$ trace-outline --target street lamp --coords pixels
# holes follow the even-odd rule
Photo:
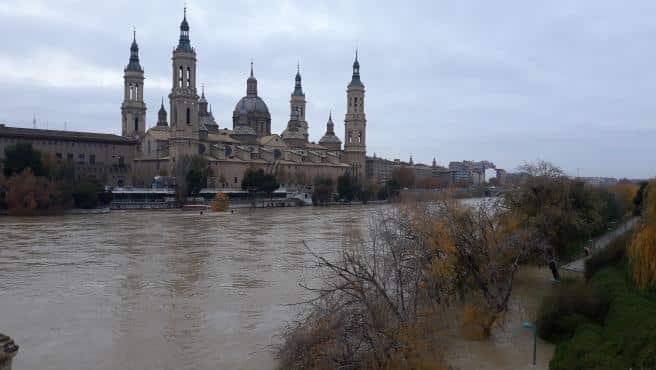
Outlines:
[[[533,360],[531,364],[536,365],[537,336],[537,328],[535,324],[530,322],[524,322],[522,325],[523,328],[529,329],[533,330],[534,337],[533,350]]]

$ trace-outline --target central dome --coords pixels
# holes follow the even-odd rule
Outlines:
[[[246,96],[241,98],[236,105],[234,112],[236,114],[261,113],[265,114],[269,114],[268,108],[264,101],[258,96]]]
[[[251,61],[251,71],[250,76],[247,80],[247,95],[240,99],[237,103],[233,112],[233,130],[236,136],[240,137],[244,140],[248,140],[252,141],[252,137],[247,137],[246,132],[250,133],[254,132],[257,137],[262,137],[271,135],[271,117],[267,106],[263,100],[257,95],[257,81],[253,73],[253,67]],[[243,127],[249,127],[249,130],[244,129]]]

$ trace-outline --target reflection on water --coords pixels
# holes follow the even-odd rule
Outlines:
[[[274,366],[270,349],[284,323],[294,318],[296,308],[287,304],[303,301],[308,295],[298,284],[308,282],[318,271],[309,268],[311,259],[302,244],[304,240],[318,253],[327,253],[366,238],[371,207],[354,206],[342,208],[302,208],[241,210],[233,214],[200,214],[180,211],[114,212],[105,215],[28,218],[0,217],[0,293],[0,329],[14,338],[22,348],[14,363],[15,369],[269,369]],[[458,350],[484,354],[491,346],[454,342]],[[458,360],[463,369],[471,368],[466,355]]]

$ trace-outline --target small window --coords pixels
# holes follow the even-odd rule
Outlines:
[[[187,87],[190,87],[191,85],[191,74],[190,69],[191,68],[187,67]]]
[[[56,153],[56,159],[59,161],[63,160],[62,159],[62,153]]]
[[[236,184],[238,182],[238,178],[236,177],[234,177],[234,183]]]
[[[74,154],[72,153],[68,153],[67,156],[67,160],[72,161],[74,160]]]
[[[85,159],[85,155],[81,153],[81,154],[78,155],[78,161],[80,164],[84,164]]]
[[[139,130],[139,118],[137,117],[135,117],[134,124],[134,128],[135,132],[138,132]]]
[[[190,108],[187,108],[186,111],[186,122],[189,126],[191,123],[191,113]]]
[[[89,157],[89,164],[94,165],[95,163],[95,154],[90,154]]]

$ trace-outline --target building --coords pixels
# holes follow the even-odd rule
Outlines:
[[[170,124],[166,122],[166,112],[163,102],[159,111],[157,124],[143,133],[137,133],[135,137],[142,137],[135,161],[135,184],[148,185],[154,176],[165,174],[176,175],[179,164],[190,156],[201,155],[207,160],[213,173],[210,186],[224,188],[239,187],[245,171],[250,168],[261,169],[268,173],[275,173],[285,187],[301,187],[309,185],[318,177],[336,178],[348,172],[356,176],[365,176],[366,122],[364,110],[364,86],[360,80],[359,63],[356,51],[351,81],[347,87],[347,112],[345,118],[346,138],[343,150],[341,141],[335,134],[331,113],[326,124],[326,133],[316,144],[310,141],[308,133],[309,124],[306,119],[306,96],[302,87],[302,76],[298,65],[290,98],[290,115],[286,129],[281,134],[271,133],[271,116],[266,103],[258,94],[258,81],[251,61],[249,76],[246,81],[246,95],[237,102],[232,112],[232,128],[221,127],[216,123],[204,92],[197,96],[196,51],[191,45],[189,34],[190,28],[185,16],[180,26],[180,38],[172,57],[172,88],[169,96]],[[132,82],[143,89],[143,70],[139,64],[138,55],[133,55],[133,50],[138,50],[134,41],[131,50],[130,62],[126,68],[125,83],[127,89]],[[135,106],[135,117],[143,105],[139,102]],[[126,93],[125,96],[136,96],[137,100],[142,99],[143,95]],[[132,119],[123,111],[123,121]]]
[[[457,186],[465,187],[481,185],[485,183],[485,171],[488,169],[493,169],[497,167],[493,163],[488,161],[464,161],[460,162],[449,162],[449,170],[452,171],[453,183]]]
[[[301,188],[312,184],[317,177],[335,178],[349,172],[356,177],[364,177],[366,172],[366,119],[364,106],[365,90],[361,79],[357,50],[352,68],[352,76],[346,90],[347,106],[344,143],[335,135],[331,112],[328,118],[325,135],[316,143],[310,141],[308,133],[309,124],[306,119],[306,98],[302,88],[302,77],[298,65],[290,100],[290,114],[287,127],[281,134],[271,133],[271,116],[266,103],[258,94],[258,85],[252,61],[246,84],[246,95],[238,100],[232,112],[232,128],[218,126],[203,88],[199,97],[197,86],[197,51],[191,44],[190,29],[185,9],[178,42],[172,53],[171,89],[166,103],[163,97],[157,116],[157,121],[149,128],[144,97],[147,92],[146,77],[139,56],[139,48],[135,33],[130,48],[130,56],[123,75],[124,92],[121,107],[121,136],[104,134],[10,128],[4,126],[0,128],[0,149],[19,141],[32,142],[37,149],[51,154],[59,160],[74,160],[81,176],[89,175],[111,185],[150,187],[155,176],[182,176],[185,167],[192,156],[201,156],[207,161],[212,173],[209,186],[219,188],[238,188],[247,169],[262,169],[277,176],[280,183],[287,188]]]
[[[451,186],[451,172],[447,169],[438,165],[436,159],[433,159],[432,165],[428,165],[420,163],[415,164],[411,156],[409,162],[403,162],[398,159],[392,160],[376,157],[374,152],[374,157],[366,157],[366,177],[368,182],[381,185],[393,178],[393,173],[396,168],[407,168],[411,170],[414,177],[415,186],[418,188],[442,188]]]
[[[21,128],[9,127],[0,123],[0,166],[1,166],[6,147],[19,143],[31,143],[35,149],[50,156],[54,161],[68,161],[73,164],[76,180],[84,179],[95,180],[113,186],[122,186],[130,183],[132,177],[133,163],[137,141],[127,137],[109,134]]]

